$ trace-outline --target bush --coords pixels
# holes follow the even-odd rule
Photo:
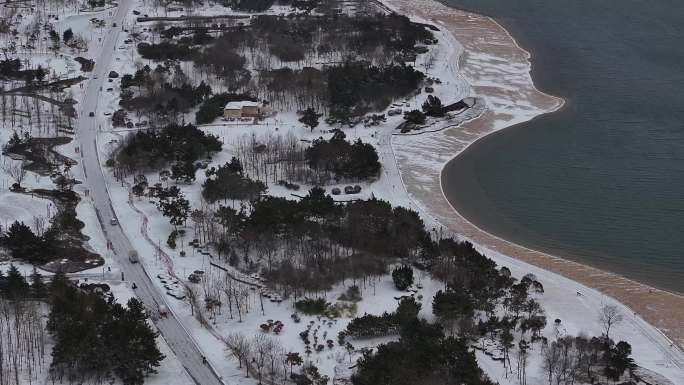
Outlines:
[[[422,106],[422,109],[426,116],[430,116],[437,117],[441,117],[445,115],[446,111],[441,101],[438,97],[432,95],[428,95],[427,99]]]
[[[354,302],[358,302],[362,300],[362,298],[360,290],[358,286],[354,285],[351,285],[346,291],[346,292],[340,295],[339,300],[346,301]]]
[[[150,44],[145,42],[138,44],[137,50],[143,58],[157,61],[172,60],[184,60],[186,61],[191,60],[198,55],[198,51],[186,45],[177,44],[172,42],[162,42],[158,44]]]
[[[178,231],[174,230],[173,230],[167,239],[167,244],[171,249],[175,249],[176,247],[176,239],[178,235]]]
[[[324,298],[318,298],[314,299],[307,298],[295,302],[295,308],[299,311],[305,314],[310,315],[320,315],[324,314],[328,309],[330,305]]]
[[[392,274],[392,278],[397,289],[402,291],[408,289],[408,287],[412,285],[414,280],[413,275],[413,269],[407,265],[403,265],[393,270]]]
[[[404,114],[404,119],[409,123],[415,124],[416,125],[420,125],[425,123],[426,121],[426,115],[422,112],[419,110],[411,110],[413,111],[409,111]]]

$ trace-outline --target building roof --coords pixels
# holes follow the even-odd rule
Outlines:
[[[246,101],[236,101],[232,102],[228,102],[224,108],[226,110],[239,110],[243,108],[244,107],[258,107],[259,103],[258,102]]]

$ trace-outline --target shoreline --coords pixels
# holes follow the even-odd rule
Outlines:
[[[422,139],[420,143],[412,143],[394,135],[392,145],[397,147],[397,160],[402,180],[411,199],[438,224],[472,242],[480,248],[542,269],[609,296],[620,302],[653,326],[681,349],[684,344],[684,315],[676,309],[684,309],[684,296],[647,285],[611,272],[528,248],[500,238],[481,229],[463,217],[449,201],[444,193],[442,173],[448,163],[455,160],[474,143],[490,134],[528,121],[538,116],[560,110],[567,104],[563,99],[543,93],[536,88],[532,77],[531,54],[520,46],[512,35],[499,23],[490,17],[450,7],[432,0],[384,0],[392,9],[436,25],[451,35],[461,46],[458,62],[459,75],[466,79],[471,89],[469,96],[482,97],[487,100],[488,108],[480,117]],[[510,68],[502,69],[496,67],[508,65],[514,63]],[[490,79],[481,75],[489,70]],[[434,193],[438,187],[441,197]]]
[[[538,248],[533,245],[525,245],[523,241],[516,240],[497,235],[484,229],[483,227],[468,219],[458,210],[446,195],[444,185],[444,179],[448,166],[453,163],[458,162],[460,157],[467,151],[472,151],[471,146],[490,136],[502,133],[503,129],[494,131],[479,138],[469,144],[460,152],[444,164],[440,174],[440,191],[445,201],[447,201],[454,211],[478,231],[485,233],[490,237],[497,239],[499,241],[508,243],[534,253],[543,254],[569,262],[578,264],[587,268],[595,269],[608,274],[612,274],[637,285],[641,285],[676,296],[680,297],[684,296],[684,293],[658,286],[654,283],[645,282],[635,278],[630,278],[626,274],[614,271],[588,261],[581,261],[580,252],[577,254],[568,253],[564,254],[560,252],[547,251],[542,248]],[[519,123],[505,128],[505,130],[514,129],[519,125],[525,123]]]

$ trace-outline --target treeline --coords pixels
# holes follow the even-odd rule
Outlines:
[[[35,234],[30,227],[22,222],[16,221],[10,225],[6,232],[0,234],[0,245],[9,251],[12,258],[24,261],[33,264],[42,264],[47,262],[54,258],[51,254],[50,250],[54,249],[54,244],[57,240],[59,233],[56,228],[52,228],[40,236]]]
[[[489,385],[493,384],[478,366],[474,353],[470,350],[467,338],[446,336],[439,324],[431,324],[417,316],[421,305],[412,301],[402,301],[395,315],[400,337],[399,340],[379,345],[375,353],[367,353],[357,361],[357,370],[351,378],[353,385],[364,385],[387,384],[407,385],[437,383],[480,385]]]
[[[99,294],[81,290],[71,285],[63,274],[55,274],[50,289],[50,312],[47,325],[48,330],[55,340],[50,371],[51,381],[93,381],[100,382],[115,376],[126,385],[139,385],[143,383],[146,376],[155,373],[164,357],[157,348],[155,339],[157,335],[148,325],[143,303],[132,297],[125,307],[111,300],[106,300]]]
[[[416,89],[424,77],[422,73],[404,64],[425,51],[424,47],[417,48],[417,44],[434,44],[433,34],[422,25],[413,23],[407,17],[395,14],[361,14],[350,16],[344,14],[288,17],[265,15],[255,16],[248,26],[214,26],[225,31],[219,37],[208,33],[210,26],[194,28],[193,36],[181,36],[183,29],[172,27],[161,31],[162,42],[156,44],[140,43],[137,50],[144,58],[160,61],[172,60],[193,61],[198,72],[205,73],[226,84],[231,92],[248,93],[270,101],[275,108],[300,109],[313,106],[318,110],[330,110],[340,121],[347,122],[350,116],[360,116],[366,112],[386,108],[393,99],[405,96]],[[239,1],[243,5],[253,2]]]
[[[207,134],[190,124],[185,125],[171,124],[157,130],[140,131],[128,136],[113,157],[108,163],[111,166],[115,166],[120,173],[125,174],[150,170],[158,170],[172,163],[189,164],[194,167],[194,162],[213,153],[221,150],[222,144],[216,136]]]
[[[40,64],[34,69],[21,69],[24,65],[21,60],[17,58],[13,59],[5,58],[4,60],[0,60],[0,79],[17,80],[23,80],[28,83],[30,83],[35,80],[42,81],[47,76],[48,72]]]
[[[417,89],[425,74],[409,66],[392,64],[384,66],[370,66],[366,63],[356,62],[350,62],[340,66],[327,68],[328,80],[328,89],[330,116],[346,123],[351,116],[358,116],[374,110],[382,110],[391,104],[392,100],[405,96]]]
[[[34,270],[31,276],[31,284],[27,283],[23,275],[14,265],[10,265],[6,275],[0,271],[0,383],[10,385],[18,385],[27,382],[38,381],[48,364],[46,346],[48,342],[40,299],[44,299],[47,295],[46,288],[41,275]]]
[[[14,221],[5,232],[0,233],[0,246],[7,250],[13,258],[37,265],[63,258],[69,258],[73,260],[81,260],[99,256],[79,247],[83,237],[80,231],[85,225],[76,217],[75,206],[77,199],[61,208],[51,220],[48,227],[45,220],[40,221],[36,234],[26,223]],[[75,194],[70,190],[55,193],[62,196],[71,196]]]
[[[331,139],[327,140],[320,138],[313,141],[310,147],[306,149],[305,157],[309,167],[315,170],[319,173],[331,173],[334,179],[339,180],[364,180],[377,177],[380,171],[381,167],[376,149],[371,145],[363,142],[359,139],[352,143],[348,142],[344,133],[337,129]],[[331,178],[318,176],[317,180],[325,180]]]
[[[304,110],[307,106],[301,105],[301,101],[306,101],[319,109],[326,109],[332,118],[342,123],[350,123],[354,118],[370,112],[384,109],[390,105],[392,101],[409,95],[418,89],[425,76],[423,73],[408,65],[391,63],[377,66],[368,62],[348,61],[341,64],[328,66],[322,70],[308,67],[298,70],[294,70],[287,67],[260,73],[258,92],[265,95],[265,99],[272,100],[276,104],[282,105],[283,101],[291,99],[300,101],[293,106]],[[284,107],[294,107],[287,103]]]
[[[154,44],[143,42],[138,44],[137,49],[141,56],[146,59],[158,61],[174,60],[187,61],[195,59],[199,52],[198,48],[194,48],[184,42],[182,42],[177,44],[173,42],[164,41]]]
[[[253,44],[263,43],[269,48],[271,53],[285,63],[303,61],[309,55],[321,60],[338,60],[344,56],[352,56],[376,60],[381,63],[391,61],[397,53],[414,49],[415,44],[433,38],[432,33],[419,24],[412,23],[407,16],[395,14],[378,14],[340,15],[331,15],[307,17],[282,17],[267,15],[256,16],[250,26],[250,30],[253,34],[253,39],[233,44]]]
[[[129,300],[126,308],[116,303],[110,293],[107,299],[98,291],[78,288],[69,281],[63,273],[56,273],[49,284],[45,282],[43,276],[34,269],[28,281],[14,265],[10,265],[6,275],[0,271],[0,354],[0,383],[5,384],[19,385],[22,380],[36,381],[48,364],[46,344],[48,333],[53,337],[52,360],[49,366],[49,381],[88,382],[112,381],[115,376],[125,385],[141,385],[148,374],[153,374],[163,358],[156,345],[157,334],[149,327],[142,303],[135,299]],[[44,302],[48,303],[50,310],[49,317],[44,317],[42,308]]]
[[[336,204],[321,188],[314,188],[300,202],[273,197],[264,197],[252,203],[252,211],[238,210],[222,206],[212,215],[203,214],[221,226],[206,226],[208,239],[216,242],[224,258],[234,265],[246,264],[245,268],[250,268],[259,261],[265,266],[264,271],[270,282],[297,296],[326,289],[337,282],[347,279],[362,279],[385,274],[388,266],[395,258],[415,256],[429,243],[429,236],[425,230],[423,223],[415,212],[399,207],[393,208],[389,203],[377,200],[358,201],[343,205]],[[243,257],[237,257],[238,251]]]

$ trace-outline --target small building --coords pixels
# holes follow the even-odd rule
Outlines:
[[[224,108],[224,118],[228,119],[232,118],[236,118],[249,117],[247,118],[259,117],[264,113],[263,108],[261,104],[257,102],[249,101],[239,101],[235,102],[228,102]]]

